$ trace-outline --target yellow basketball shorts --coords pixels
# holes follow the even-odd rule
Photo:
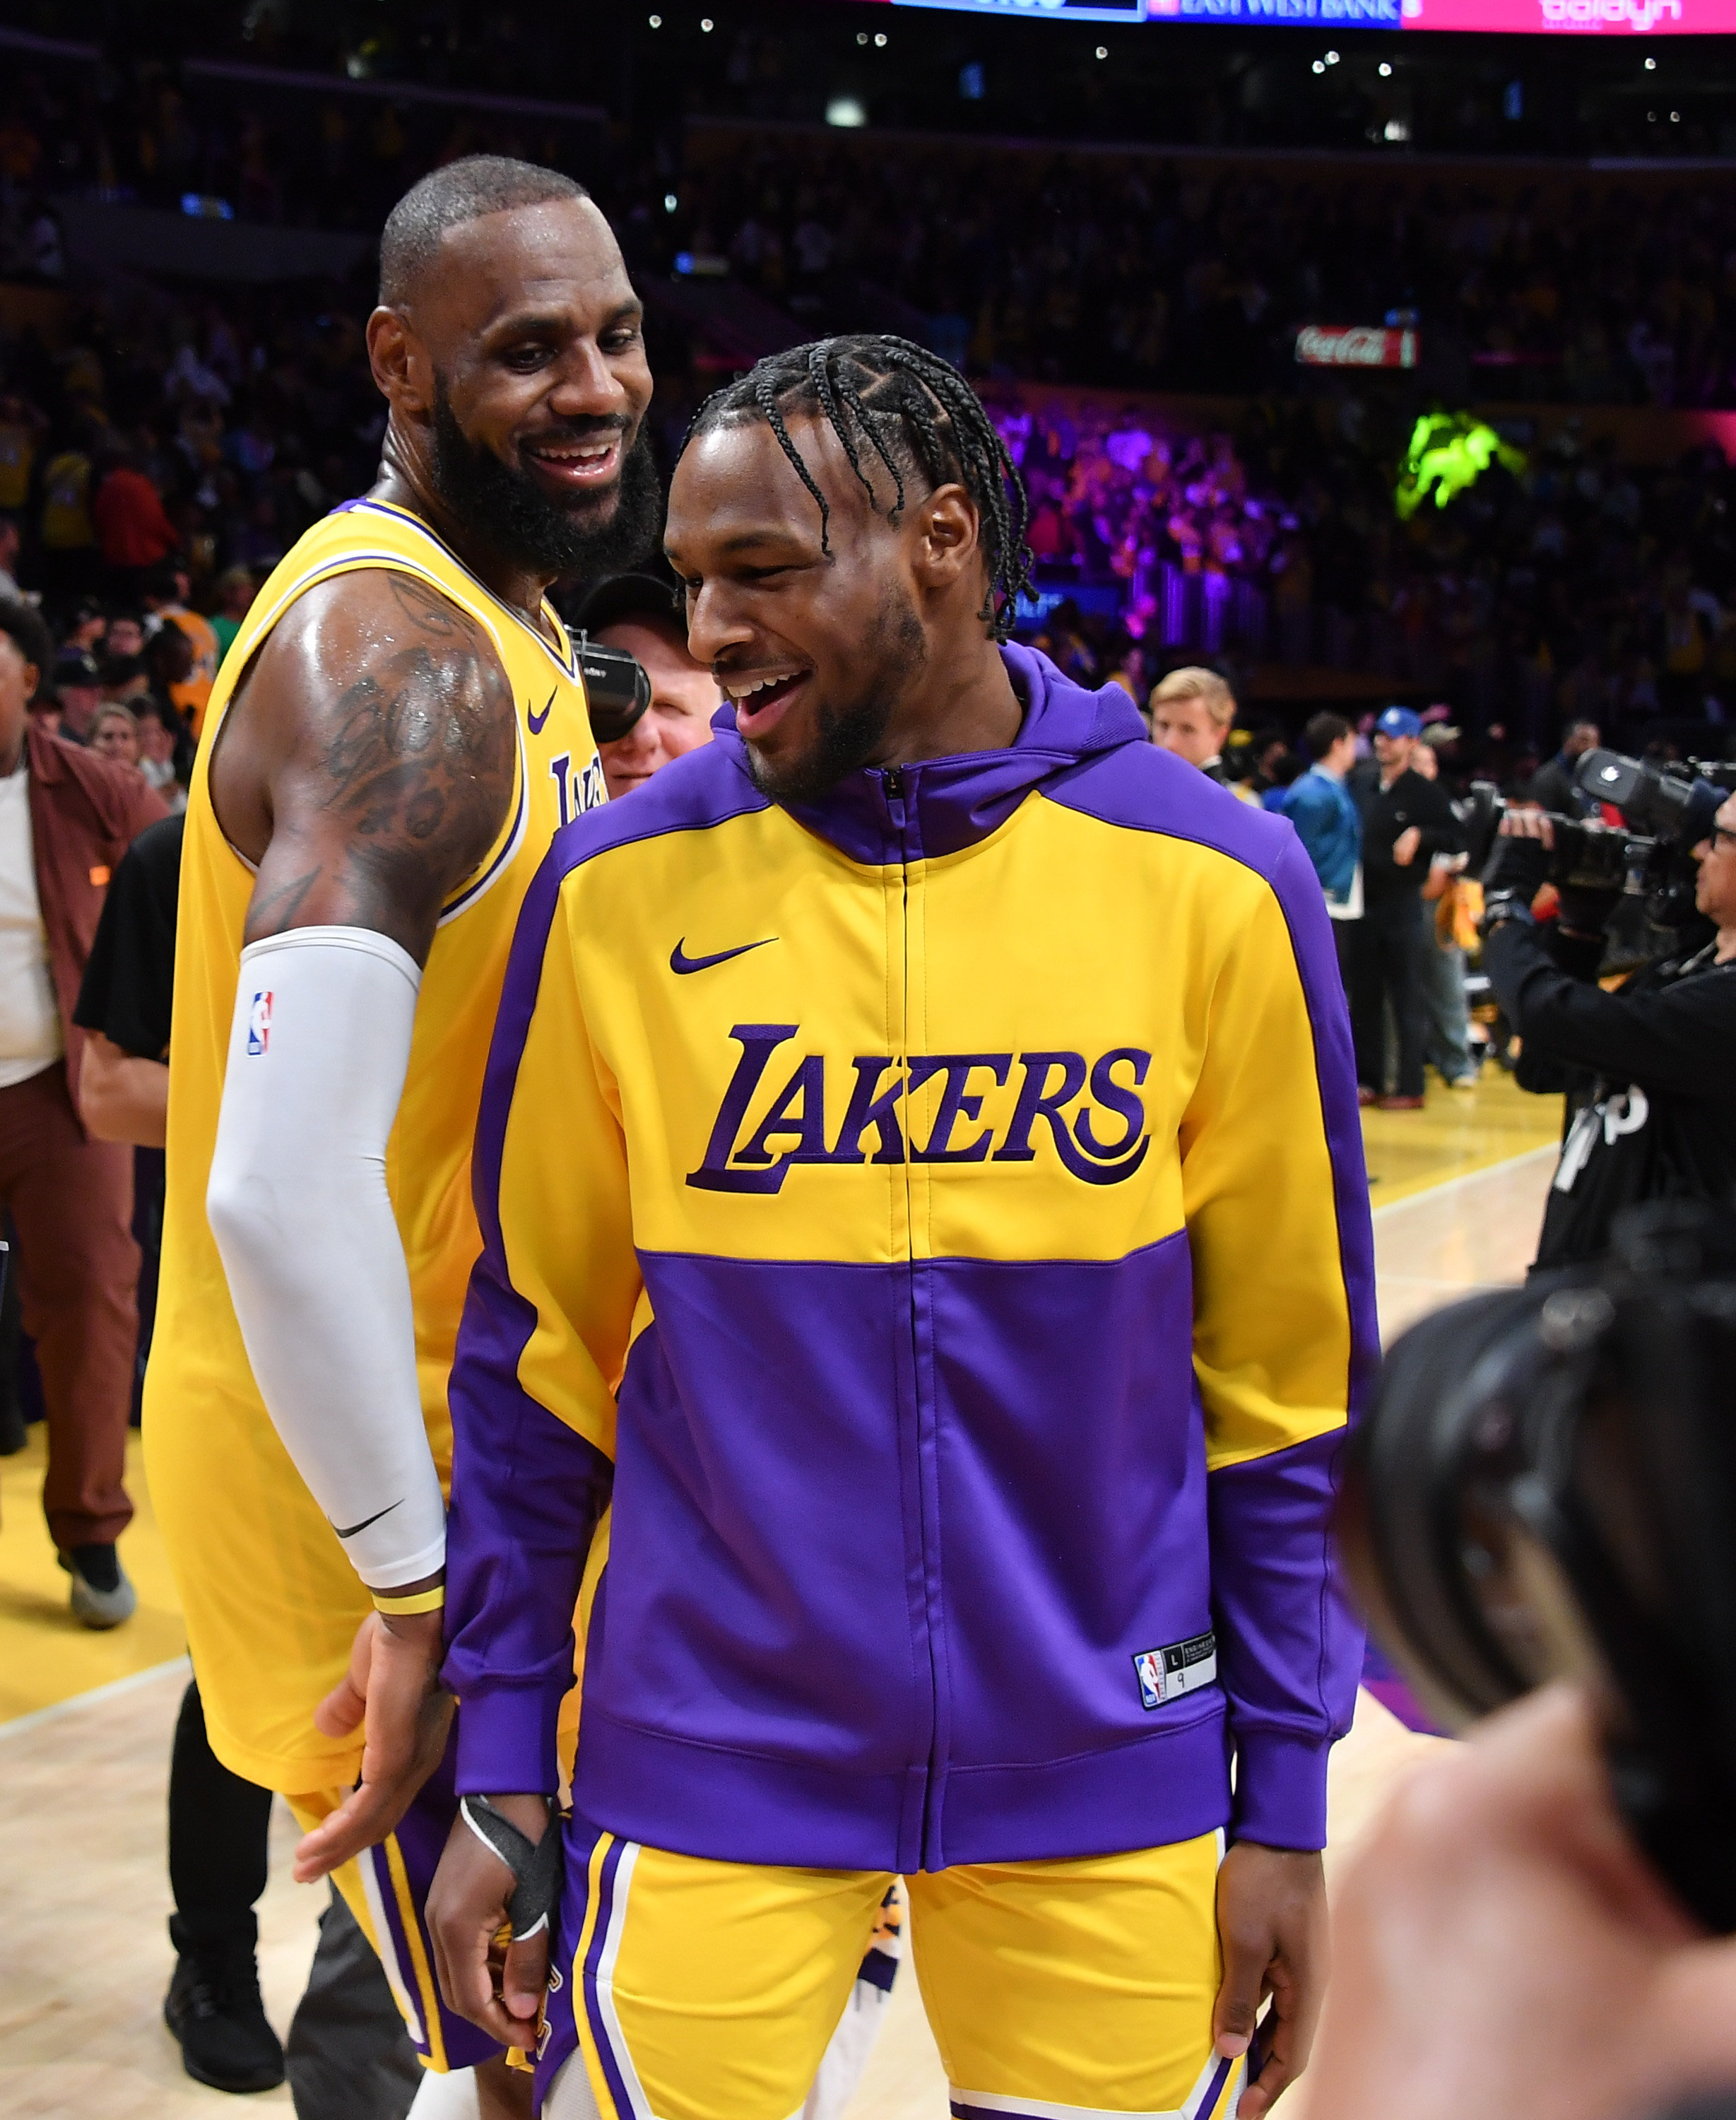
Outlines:
[[[463,2069],[497,2057],[502,2050],[488,2034],[448,2008],[437,1986],[431,1939],[425,1918],[425,1899],[458,1808],[454,1787],[456,1732],[453,1732],[440,1765],[419,1792],[393,1833],[333,1872],[332,1881],[378,1957],[413,2044],[426,2067],[439,2072]],[[322,1822],[350,1792],[336,1786],[321,1792],[290,1793],[285,1800],[304,1831]]]
[[[686,1857],[625,1841],[574,1818],[566,1827],[566,1876],[537,2080],[548,2120],[596,2113],[602,2120],[787,2120],[799,2111],[869,1949],[891,1880],[889,1874],[740,1865]],[[1142,2116],[1142,2120],[1227,2120],[1238,2099],[1244,2066],[1214,2055],[1209,2024],[1221,1971],[1214,1906],[1221,1839],[1215,1834],[1167,1847],[1084,1860],[966,1866],[907,1877],[912,1955],[924,2004],[951,2085],[951,2111],[960,2120],[1051,2120],[1102,2114]]]

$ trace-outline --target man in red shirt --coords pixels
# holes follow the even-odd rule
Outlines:
[[[122,451],[110,455],[91,506],[92,518],[110,588],[117,593],[137,593],[143,574],[177,548],[179,540],[153,483]]]

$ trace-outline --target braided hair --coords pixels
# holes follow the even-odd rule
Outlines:
[[[872,507],[879,507],[864,457],[878,460],[892,478],[896,497],[888,520],[896,524],[907,502],[906,477],[926,481],[928,491],[950,482],[961,484],[978,508],[990,586],[980,616],[997,641],[1010,636],[1019,596],[1029,588],[1033,556],[1026,541],[1030,509],[1022,477],[979,398],[954,367],[925,347],[890,334],[852,334],[814,342],[762,360],[750,372],[706,398],[695,414],[683,447],[702,430],[731,420],[760,417],[766,423],[820,510],[823,552],[829,552],[829,509],[826,498],[789,433],[787,413],[817,415],[828,420]]]

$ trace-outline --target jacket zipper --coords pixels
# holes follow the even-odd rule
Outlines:
[[[924,1470],[924,1432],[919,1335],[916,1297],[913,1192],[908,1132],[907,1124],[904,1160],[905,1217],[908,1288],[907,1317],[915,1416],[917,1495],[924,1587],[924,1632],[930,1680],[930,1735],[918,1840],[918,1864],[926,1861],[938,1765],[940,1709],[934,1617],[929,1591],[928,1507]],[[898,835],[901,886],[901,931],[903,1061],[907,1065],[911,1034],[911,970],[909,949],[909,881],[904,774],[900,768],[884,769],[883,780],[889,819]]]

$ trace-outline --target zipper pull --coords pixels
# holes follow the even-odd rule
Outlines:
[[[903,786],[902,769],[898,768],[886,769],[884,775],[886,793],[889,800],[901,800],[903,793]]]

